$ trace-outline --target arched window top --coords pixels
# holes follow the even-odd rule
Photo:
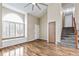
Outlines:
[[[14,13],[10,13],[10,14],[5,15],[2,20],[4,21],[15,22],[19,23],[23,23],[23,21],[20,16]]]

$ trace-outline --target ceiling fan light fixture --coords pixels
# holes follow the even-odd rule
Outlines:
[[[42,8],[38,5],[49,6],[43,3],[38,3],[32,2],[32,3],[28,3],[28,4],[24,6],[24,8],[29,6],[31,4],[32,6],[32,10],[33,12],[35,5],[40,11],[41,9]]]

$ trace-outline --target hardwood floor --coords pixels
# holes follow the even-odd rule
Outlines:
[[[17,45],[5,48],[1,50],[0,51],[0,55],[3,56],[78,56],[79,54],[79,49],[69,48],[64,47],[56,45],[49,43],[51,44],[47,43],[45,42],[47,41],[41,40],[37,40],[27,43]]]

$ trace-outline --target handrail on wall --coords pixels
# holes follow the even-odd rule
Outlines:
[[[78,34],[76,24],[75,18],[73,16],[72,21],[72,26],[74,27],[75,37],[75,47],[78,48]]]

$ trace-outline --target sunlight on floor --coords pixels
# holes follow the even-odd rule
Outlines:
[[[5,56],[23,56],[24,54],[23,55],[24,51],[24,47],[18,47],[20,48],[16,48],[9,51],[6,51],[5,48],[2,52],[4,57]]]

